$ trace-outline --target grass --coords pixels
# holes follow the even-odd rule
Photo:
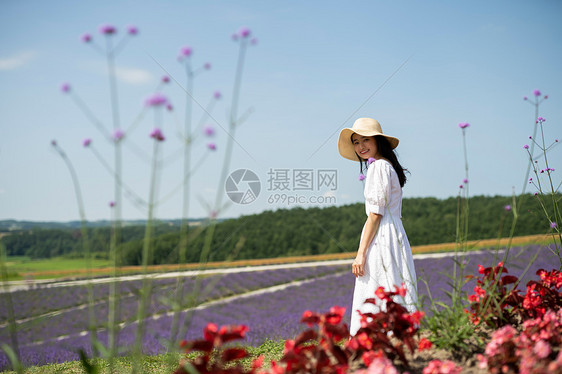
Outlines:
[[[9,280],[13,281],[29,279],[62,279],[83,278],[87,275],[83,259],[54,258],[50,259],[32,260],[26,257],[8,257],[7,267],[9,275]],[[283,257],[277,258],[215,262],[210,262],[205,265],[206,268],[217,268],[254,266],[319,261],[350,259],[355,258],[356,252],[305,256]],[[416,246],[412,246],[412,253],[417,254],[448,252],[455,250],[457,243],[444,243]],[[514,237],[510,245],[548,244],[552,242],[552,235],[532,235],[528,236]],[[468,248],[474,250],[506,245],[509,240],[508,238],[471,241],[467,242]],[[201,268],[199,263],[180,265],[157,265],[148,267],[148,272],[164,272],[182,270],[193,270]],[[97,277],[110,275],[112,270],[108,260],[92,259],[92,274]],[[118,269],[121,274],[138,274],[142,270],[140,266],[126,266]]]
[[[47,259],[40,259],[36,260],[21,256],[11,256],[7,258],[7,270],[10,275],[8,280],[43,279],[60,278],[75,275],[86,274],[84,259],[71,259],[62,257]],[[92,268],[102,268],[109,273],[110,260],[94,259],[92,262]]]
[[[142,356],[142,368],[143,372],[158,374],[170,374],[178,367],[180,359],[183,355],[171,353],[152,356]],[[285,340],[274,341],[268,340],[258,347],[245,347],[251,356],[241,361],[244,366],[249,367],[254,359],[264,354],[264,367],[269,367],[271,360],[279,361],[283,354]],[[76,374],[85,372],[80,361],[70,361],[63,363],[29,367],[24,370],[24,374],[52,374],[63,373]],[[116,363],[115,372],[119,373],[124,372],[131,372],[133,357],[126,356],[117,358]],[[96,364],[100,369],[100,374],[109,372],[107,360],[101,359],[97,359],[90,362]],[[1,374],[13,374],[13,371],[5,371]]]

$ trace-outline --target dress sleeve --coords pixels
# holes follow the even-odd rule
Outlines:
[[[390,193],[391,185],[390,187],[391,173],[390,166],[387,162],[381,161],[374,161],[368,168],[364,193],[365,195],[367,211],[374,214],[384,215],[385,209],[390,200]]]

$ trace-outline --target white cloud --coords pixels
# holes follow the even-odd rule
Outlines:
[[[127,84],[140,85],[153,82],[155,78],[153,76],[149,71],[142,69],[131,67],[116,66],[115,69],[116,78],[120,81]],[[84,70],[90,73],[107,76],[107,65],[102,61],[89,61],[82,64]]]
[[[333,191],[329,190],[331,191],[326,191],[323,195],[323,197],[336,197],[336,195],[335,191]]]
[[[153,78],[152,74],[145,70],[136,68],[116,67],[116,75],[118,79],[126,83],[133,84],[143,84],[151,82]]]
[[[37,53],[33,51],[24,51],[5,58],[0,58],[0,70],[13,70],[18,68],[24,65],[30,61],[35,57]]]

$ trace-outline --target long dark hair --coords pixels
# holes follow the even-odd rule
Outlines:
[[[401,188],[405,185],[407,179],[405,173],[409,171],[402,167],[398,160],[397,156],[386,137],[378,135],[377,134],[374,138],[376,142],[378,154],[389,161],[391,163],[397,174]],[[368,161],[363,159],[358,155],[357,156],[360,162],[360,166],[361,174],[368,168]]]

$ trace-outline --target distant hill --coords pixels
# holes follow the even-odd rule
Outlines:
[[[360,233],[366,217],[363,203],[357,203],[338,207],[281,209],[233,219],[226,219],[216,225],[212,239],[209,261],[219,261],[231,258],[247,259],[349,252],[356,250],[359,242]],[[408,198],[403,201],[403,221],[411,245],[418,245],[454,242],[456,238],[457,212],[458,202],[456,198],[441,199],[433,198]],[[77,226],[66,226],[49,229],[42,227],[29,228],[23,231],[13,231],[2,239],[9,255],[24,255],[34,257],[47,257],[65,255],[79,256],[83,246],[80,232]],[[469,240],[485,239],[508,236],[513,220],[513,212],[504,208],[512,203],[512,198],[503,196],[476,196],[470,198]],[[179,220],[161,221],[156,225],[152,245],[154,264],[175,263],[178,257],[177,250],[179,239]],[[515,231],[516,236],[548,233],[549,223],[533,195],[526,195],[517,202],[522,207]],[[139,265],[141,258],[144,221],[137,221],[137,225],[130,222],[123,230],[119,251],[123,265]],[[109,227],[98,227],[94,225],[89,228],[93,251],[100,257],[107,257],[110,232]],[[205,242],[206,228],[192,226],[186,262],[198,262]]]
[[[69,221],[65,222],[45,221],[30,221],[8,220],[0,220],[0,232],[18,231],[38,228],[43,229],[81,229],[81,221]],[[105,220],[99,220],[97,221],[86,221],[86,227],[111,227],[111,221]],[[124,220],[122,222],[123,226],[143,226],[146,224],[146,220]],[[174,219],[170,220],[159,220],[160,223],[173,226],[181,223],[181,219]],[[189,219],[189,225],[197,225],[204,221],[203,219]]]

